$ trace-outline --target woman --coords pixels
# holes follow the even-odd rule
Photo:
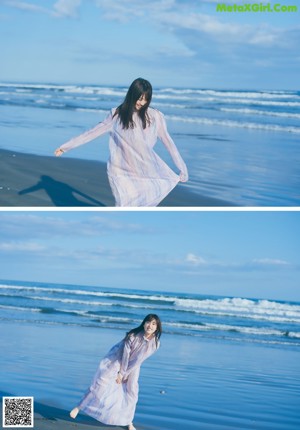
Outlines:
[[[141,363],[158,349],[160,344],[159,340],[162,332],[161,322],[158,316],[154,314],[148,314],[138,327],[129,331],[123,340],[115,345],[111,349],[101,362],[96,373],[89,389],[77,407],[70,412],[70,416],[75,419],[80,410],[91,416],[102,423],[111,425],[128,426],[128,430],[136,430],[132,423],[138,398],[138,381]]]
[[[123,102],[119,107],[112,109],[105,120],[92,129],[70,140],[55,151],[56,156],[61,156],[64,152],[86,143],[108,132],[110,133],[109,145],[110,149],[110,156],[107,166],[108,177],[115,200],[115,205],[124,207],[157,206],[169,193],[175,187],[179,181],[184,182],[188,181],[188,174],[186,166],[168,132],[163,114],[159,111],[149,107],[152,96],[152,88],[150,82],[139,77],[131,85]],[[158,138],[164,143],[180,173],[179,175],[175,174],[155,152],[154,147]]]

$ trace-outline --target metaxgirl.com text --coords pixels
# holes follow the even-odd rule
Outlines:
[[[218,3],[216,6],[216,12],[225,12],[229,13],[232,12],[238,12],[242,13],[249,12],[261,12],[290,13],[294,13],[298,11],[298,7],[295,5],[283,5],[278,3],[273,5],[270,3],[257,3],[231,4],[229,5],[225,3]]]

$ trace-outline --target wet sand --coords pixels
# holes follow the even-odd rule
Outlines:
[[[74,421],[69,415],[69,411],[55,407],[47,405],[34,401],[34,428],[38,430],[50,430],[54,429],[65,430],[74,430],[78,429],[83,430],[93,430],[97,429],[106,430],[123,430],[128,428],[126,427],[104,425],[89,417],[88,416],[80,415]],[[6,396],[16,397],[14,395],[7,393],[1,393],[1,397]],[[17,427],[21,429],[28,429],[29,427]],[[139,427],[140,430],[143,430],[143,427]],[[2,414],[2,406],[1,408],[1,416]],[[2,415],[1,417],[1,424],[2,422]]]
[[[0,207],[7,207],[114,207],[114,199],[108,181],[105,163],[94,161],[69,158],[60,158],[34,155],[5,150],[0,150]],[[232,206],[232,204],[224,201],[195,194],[189,191],[184,184],[180,184],[161,202],[160,206],[173,207],[191,207]]]
[[[134,422],[137,430],[243,430],[299,430],[300,419],[298,395],[299,391],[299,347],[278,347],[249,342],[239,342],[195,336],[181,336],[164,332],[160,350],[142,364],[139,382],[139,397]],[[6,348],[0,359],[0,363],[3,374],[0,396],[34,396],[35,430],[62,430],[125,429],[125,427],[104,425],[80,412],[75,421],[69,417],[69,412],[77,403],[88,387],[100,361],[109,348],[123,337],[126,329],[112,329],[54,324],[50,319],[49,324],[38,324],[34,322],[2,322],[1,339]]]

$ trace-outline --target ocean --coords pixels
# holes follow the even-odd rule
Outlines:
[[[81,285],[62,285],[14,281],[0,281],[0,320],[20,323],[31,323],[45,325],[73,326],[116,329],[126,332],[139,324],[147,313],[157,313],[163,321],[164,333],[180,336],[190,336],[198,338],[221,340],[230,342],[263,344],[280,348],[300,348],[300,303],[262,299],[253,299],[238,297],[224,297],[194,294],[174,293],[165,293],[153,291],[115,289],[102,287],[93,287]]]
[[[139,430],[231,430],[298,430],[300,425],[299,399],[300,389],[300,359],[300,303],[232,297],[222,297],[109,288],[1,280],[0,285],[0,312],[2,353],[0,357],[1,377],[1,396],[34,396],[35,410],[43,416],[36,426],[49,419],[49,428],[59,428],[70,421],[69,412],[79,401],[88,387],[101,359],[113,345],[122,339],[128,330],[138,325],[146,314],[156,312],[164,322],[160,349],[141,366],[139,398],[134,423]],[[81,413],[77,420],[70,425],[80,428],[88,423],[98,425]],[[107,428],[98,423],[99,428]]]
[[[246,206],[299,206],[300,202],[299,190],[300,186],[300,152],[299,147],[300,125],[300,91],[261,91],[201,89],[189,88],[155,88],[151,106],[162,111],[165,115],[170,133],[188,166],[190,179],[186,186],[195,193],[225,201],[235,205]],[[52,155],[55,149],[70,138],[92,127],[105,118],[111,108],[120,105],[128,88],[115,86],[11,83],[0,83],[0,116],[1,148],[41,155]],[[71,157],[106,161],[108,157],[108,137],[104,136],[65,155]],[[157,151],[172,167],[172,162],[161,144],[156,146]]]

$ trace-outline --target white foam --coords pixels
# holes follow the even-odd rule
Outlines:
[[[56,90],[67,93],[73,93],[94,94],[116,96],[123,96],[127,91],[123,90],[110,87],[85,86],[73,85],[66,85],[44,84],[13,84],[0,83],[0,87],[7,88],[11,87],[12,88],[16,88],[16,92],[31,92],[31,90]]]
[[[84,112],[101,113],[107,114],[110,112],[107,110],[100,109],[86,108],[75,108],[76,111]]]
[[[29,298],[32,300],[50,301],[54,302],[72,304],[83,304],[89,306],[111,306],[114,304],[112,303],[107,303],[96,301],[87,301],[71,299],[57,298],[46,297],[36,296],[30,296]]]
[[[300,107],[300,101],[286,101],[268,100],[264,100],[244,98],[228,98],[227,96],[222,98],[213,97],[213,96],[209,97],[205,96],[206,97],[190,97],[186,95],[182,95],[156,94],[154,98],[157,99],[164,99],[189,101],[193,100],[193,101],[223,104],[242,104],[253,105],[272,106],[295,107]]]
[[[188,123],[194,123],[208,125],[214,125],[230,127],[239,128],[244,128],[279,132],[300,133],[300,127],[287,126],[283,126],[272,124],[249,123],[245,122],[241,122],[230,120],[221,120],[208,118],[194,117],[182,117],[178,116],[166,115],[166,118],[172,121],[176,121]]]
[[[300,338],[300,332],[292,332],[275,329],[270,328],[266,327],[249,327],[232,325],[222,324],[199,324],[179,323],[165,322],[164,325],[167,326],[182,328],[186,328],[192,330],[205,331],[214,330],[218,331],[227,332],[235,332],[243,334],[255,335],[260,336],[276,336],[280,337],[285,336],[297,338]]]
[[[300,338],[300,332],[288,332],[288,336],[292,338]]]
[[[101,292],[81,290],[71,290],[59,288],[46,288],[36,287],[18,286],[14,286],[0,285],[0,289],[18,290],[37,291],[42,291],[46,293],[59,293],[81,295],[88,295],[100,297],[116,297],[128,299],[137,299],[142,300],[157,301],[174,302],[175,299],[162,296],[155,295],[151,296],[146,296],[134,294],[118,293]]]
[[[200,89],[179,89],[167,88],[158,90],[158,93],[166,93],[179,94],[177,95],[184,94],[189,94],[208,95],[222,97],[227,97],[238,98],[243,97],[253,99],[261,98],[272,99],[276,98],[287,99],[299,97],[298,95],[292,92],[288,93],[283,91],[257,91],[259,92],[254,91],[250,92],[242,91],[221,91],[206,89],[198,90]]]
[[[265,300],[256,301],[242,298],[225,298],[216,300],[209,299],[203,300],[177,299],[175,301],[175,305],[180,309],[190,309],[197,312],[223,316],[235,316],[243,318],[247,318],[268,320],[276,322],[284,321],[285,322],[300,322],[300,306],[296,305]]]
[[[185,109],[190,107],[191,106],[181,104],[163,103],[158,102],[154,102],[151,104],[155,107],[172,108]]]
[[[78,300],[72,299],[56,298],[37,296],[29,296],[28,298],[32,300],[49,301],[60,303],[75,304],[80,304],[88,306],[106,306],[104,307],[116,306],[116,303],[110,302],[91,301],[87,300]],[[125,303],[117,303],[118,307],[130,308],[139,309],[153,309],[153,305],[137,304],[130,304],[127,302]],[[161,306],[160,304],[159,309],[164,310],[166,309],[170,310],[173,309],[169,306]],[[9,295],[7,294],[0,294],[3,296]]]
[[[255,115],[261,115],[278,117],[287,118],[291,118],[300,119],[300,114],[294,113],[285,112],[265,111],[253,109],[244,109],[224,108],[220,108],[221,111],[232,113],[237,113]]]
[[[0,308],[6,310],[21,311],[40,312],[40,309],[36,308],[25,307],[21,307],[6,305],[0,305]]]

